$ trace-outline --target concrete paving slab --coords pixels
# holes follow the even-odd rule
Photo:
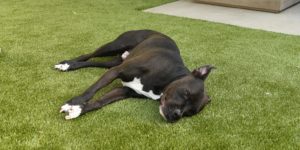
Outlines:
[[[203,4],[196,3],[189,0],[180,0],[175,2],[156,7],[145,10],[147,12],[156,13],[189,18],[205,20],[215,22],[234,25],[244,27],[269,31],[282,33],[294,35],[300,35],[300,3],[280,13],[273,13],[233,8],[218,6]]]

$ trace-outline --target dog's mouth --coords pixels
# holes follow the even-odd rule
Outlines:
[[[167,108],[165,104],[166,100],[166,96],[164,94],[161,98],[160,102],[159,111],[160,114],[164,119],[165,120],[168,122],[172,122],[171,123],[176,121],[181,117],[174,117],[173,113],[172,115],[169,114],[170,110],[169,111],[168,106]]]
[[[164,105],[162,101],[162,99],[160,101],[159,111],[161,116],[166,120],[167,120],[163,112],[163,109]],[[165,97],[161,97],[163,98]]]

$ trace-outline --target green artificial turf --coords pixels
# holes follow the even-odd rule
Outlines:
[[[142,12],[143,9],[160,5],[172,0],[73,0],[53,0],[49,1],[37,0],[0,0],[0,7],[0,145],[0,149],[178,149],[300,149],[300,37],[249,29],[203,21]],[[213,64],[218,68],[207,78],[206,87],[212,101],[202,112],[195,116],[182,119],[176,123],[166,123],[159,114],[158,110],[159,102],[145,99],[130,99],[112,104],[99,110],[70,121],[64,120],[64,115],[58,112],[61,105],[67,100],[81,93],[99,78],[107,70],[94,68],[83,69],[65,73],[53,69],[54,65],[59,61],[72,58],[92,51],[97,47],[112,40],[122,32],[135,29],[152,29],[165,33],[174,39],[181,50],[182,56],[188,68],[192,69],[205,64]],[[99,92],[95,98],[99,97],[114,87],[120,86],[120,82],[116,81],[108,87]]]

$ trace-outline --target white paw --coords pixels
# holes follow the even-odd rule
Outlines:
[[[124,61],[128,56],[130,53],[127,51],[125,51],[121,56]]]
[[[58,64],[54,66],[54,68],[58,69],[62,71],[67,71],[69,69],[70,65],[66,63],[64,64]]]
[[[68,104],[66,104],[62,106],[60,110],[60,113],[64,112],[68,112],[71,108],[72,106]]]
[[[71,109],[69,109],[68,114],[69,115],[65,116],[66,121],[67,120],[77,118],[79,116],[80,116],[82,109],[79,105],[75,105],[71,106]]]
[[[66,104],[62,106],[60,112],[66,112],[67,114],[65,117],[66,120],[77,118],[79,115],[80,117],[80,115],[82,111],[82,109],[80,105],[72,105]]]

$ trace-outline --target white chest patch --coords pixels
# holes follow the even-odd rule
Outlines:
[[[133,81],[128,82],[124,82],[122,81],[123,86],[124,86],[128,87],[132,89],[137,93],[145,96],[154,100],[156,100],[160,99],[160,98],[162,95],[162,93],[159,95],[154,94],[152,90],[148,91],[149,92],[143,91],[143,87],[144,85],[142,84],[140,79],[135,77],[133,80]]]

